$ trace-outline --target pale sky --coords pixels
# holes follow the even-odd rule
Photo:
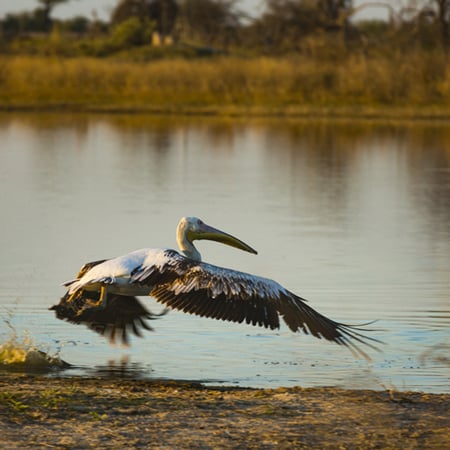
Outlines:
[[[109,19],[111,10],[118,2],[118,0],[69,0],[67,3],[56,6],[54,10],[53,16],[60,18],[70,18],[76,15],[81,15],[91,17],[94,10],[98,17],[105,20]],[[13,12],[30,11],[38,6],[37,0],[0,0],[0,17],[2,17],[7,13]],[[238,6],[253,16],[258,16],[263,10],[264,0],[239,0]],[[375,7],[373,8],[368,8],[358,15],[358,18],[387,18],[386,8]],[[357,6],[364,3],[364,0],[355,0],[354,5]]]

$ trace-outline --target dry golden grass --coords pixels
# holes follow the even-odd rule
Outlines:
[[[125,110],[181,112],[208,112],[250,111],[262,113],[306,113],[311,110],[333,111],[340,108],[348,111],[363,110],[369,111],[387,107],[406,111],[410,116],[432,114],[434,110],[447,117],[450,112],[450,62],[441,52],[432,53],[414,52],[406,56],[400,54],[372,56],[350,55],[340,61],[319,61],[302,57],[278,58],[260,57],[249,59],[230,57],[191,60],[171,59],[142,63],[109,59],[77,58],[67,59],[21,56],[0,57],[0,108],[41,108],[63,107],[93,110]]]

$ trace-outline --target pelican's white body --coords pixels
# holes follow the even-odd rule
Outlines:
[[[89,270],[79,279],[63,284],[69,286],[69,293],[71,294],[80,289],[95,291],[99,291],[102,285],[107,285],[108,292],[123,295],[148,295],[153,287],[136,284],[131,284],[131,278],[132,274],[137,268],[152,266],[158,268],[162,268],[168,262],[164,249],[143,248],[132,252],[106,261],[93,267]]]

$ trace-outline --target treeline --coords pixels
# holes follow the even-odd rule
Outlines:
[[[392,2],[368,2],[357,7],[352,0],[265,0],[262,12],[254,18],[241,11],[236,0],[119,0],[112,11],[109,21],[103,21],[94,15],[90,18],[79,16],[67,20],[53,19],[53,14],[58,5],[72,0],[36,0],[37,4],[35,10],[14,14],[6,14],[0,21],[0,52],[4,54],[35,54],[69,56],[107,56],[119,53],[144,59],[173,54],[180,56],[193,56],[219,54],[278,56],[288,54],[296,54],[338,58],[345,54],[421,50],[428,52],[441,52],[445,56],[450,48],[450,0],[412,0],[401,8],[393,9]],[[355,15],[368,6],[382,8],[388,12],[389,20],[354,21]]]

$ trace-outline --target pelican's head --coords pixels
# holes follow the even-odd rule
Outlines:
[[[177,241],[180,248],[186,256],[200,261],[201,257],[199,253],[192,243],[195,240],[210,240],[222,243],[254,254],[258,254],[254,249],[237,238],[229,234],[214,228],[206,224],[200,219],[196,217],[183,217],[180,221],[177,228]]]

